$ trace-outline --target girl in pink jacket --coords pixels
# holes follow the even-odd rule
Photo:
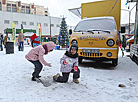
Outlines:
[[[40,76],[39,75],[40,71],[41,72],[43,65],[42,65],[43,63],[46,67],[47,66],[51,67],[51,64],[46,62],[43,57],[44,55],[48,54],[48,52],[54,51],[52,50],[56,47],[55,46],[54,42],[50,42],[52,41],[45,43],[47,44],[41,45],[40,45],[30,50],[29,52],[25,57],[27,60],[34,64],[35,68],[33,73],[32,74],[33,78],[32,76],[32,81],[36,81],[36,78],[42,77]]]

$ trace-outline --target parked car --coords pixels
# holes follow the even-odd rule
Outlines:
[[[135,43],[134,42],[134,36],[131,37],[131,38],[126,41],[126,52],[130,52],[130,48],[131,44]]]

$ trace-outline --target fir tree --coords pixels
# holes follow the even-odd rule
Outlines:
[[[67,28],[67,25],[64,17],[63,16],[60,26],[60,30],[58,38],[58,44],[64,48],[65,47],[69,46],[69,36]]]

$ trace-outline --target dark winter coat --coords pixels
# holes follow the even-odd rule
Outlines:
[[[71,72],[71,71],[74,66],[78,66],[78,54],[77,53],[74,55],[73,56],[70,52],[66,51],[66,52],[60,60],[61,67],[60,71],[63,72]],[[65,61],[65,59],[68,64],[63,64],[63,61]]]
[[[0,35],[0,45],[2,45],[3,39],[3,35]]]
[[[126,39],[124,35],[122,37],[122,47],[125,48],[126,46]]]

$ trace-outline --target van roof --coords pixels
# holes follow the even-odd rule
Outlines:
[[[80,21],[89,20],[90,20],[93,19],[91,20],[96,19],[105,19],[105,18],[114,20],[114,17],[109,16],[105,16],[103,17],[96,17],[88,18],[84,18]]]

